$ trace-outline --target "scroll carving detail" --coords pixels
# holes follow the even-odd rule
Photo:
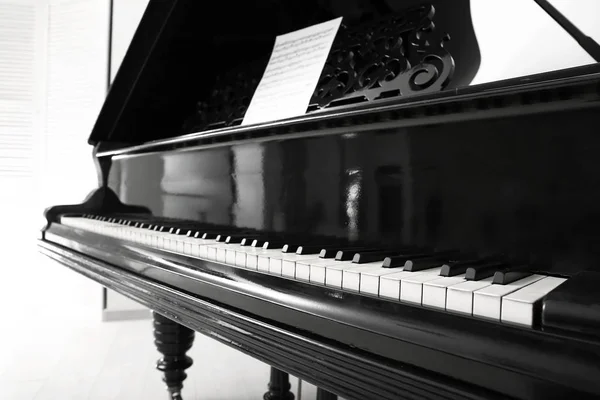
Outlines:
[[[359,101],[369,101],[389,97],[404,96],[426,91],[439,91],[448,85],[454,70],[454,61],[450,54],[444,47],[444,42],[450,40],[449,35],[438,33],[433,20],[435,9],[430,4],[407,10],[400,15],[392,15],[353,27],[342,26],[335,41],[314,94],[311,100],[311,108],[321,108]]]

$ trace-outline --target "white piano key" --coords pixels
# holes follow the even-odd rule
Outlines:
[[[389,275],[402,271],[404,267],[390,268],[384,268],[380,266],[380,268],[376,270],[370,271],[365,271],[360,273],[360,293],[364,293],[377,296],[379,295],[380,287],[380,279],[382,276]]]
[[[379,296],[382,297],[396,300],[400,301],[400,286],[401,278],[410,273],[401,270],[397,272],[390,274],[385,275],[380,277],[379,288]]]
[[[360,291],[361,273],[367,271],[373,271],[382,269],[382,261],[375,262],[360,264],[355,264],[360,267],[355,268],[347,269],[343,271],[342,282],[342,288],[346,290],[358,292]]]
[[[447,288],[465,282],[465,274],[464,274],[452,277],[443,277],[426,282],[423,283],[422,305],[432,307],[444,309],[446,308]]]
[[[239,250],[235,252],[235,265],[239,267],[246,268],[246,259],[247,249],[243,249],[245,250]]]
[[[262,249],[256,253],[257,257],[257,270],[264,272],[269,272],[269,261],[271,257],[277,258],[281,256],[281,249]],[[250,258],[250,253],[247,256],[247,263]]]
[[[311,260],[315,261],[319,260],[318,255],[312,254],[285,254],[282,258],[282,271],[281,275],[286,277],[295,278],[296,272],[296,263],[300,261],[304,261]]]
[[[414,275],[407,276],[401,280],[400,301],[422,304],[423,283],[429,281],[439,278],[439,274],[441,271],[441,267],[437,267],[431,269],[410,273]]]
[[[211,241],[205,241],[203,244],[199,245],[199,250],[198,248],[199,256],[200,258],[204,259],[208,259],[208,248],[211,243]]]
[[[257,269],[260,271],[265,272],[269,272],[269,256],[267,255],[259,254],[258,256],[258,260]]]
[[[171,234],[169,234],[165,239],[164,245],[165,244],[164,250],[171,251],[176,251],[176,241],[173,236],[175,236]]]
[[[561,284],[567,280],[565,278],[551,277],[545,277],[525,287],[507,295],[502,298],[501,315],[501,321],[504,322],[528,326],[533,326],[534,320],[534,308],[537,302]]]
[[[206,257],[209,261],[210,260],[216,261],[216,253],[217,249],[214,244],[209,246],[207,246],[207,253]]]
[[[180,236],[176,241],[176,245],[175,252],[182,254],[184,253],[184,241]]]
[[[202,239],[195,239],[191,244],[191,255],[195,257],[199,257],[200,255],[200,245],[203,243]]]
[[[343,280],[343,275],[344,271],[360,268],[365,264],[352,263],[351,261],[337,261],[335,264],[329,265],[325,267],[325,285],[329,287],[342,288]]]
[[[333,259],[319,259],[309,264],[310,268],[309,277],[310,282],[322,285],[325,285],[326,273],[325,267],[342,261],[336,261]],[[298,274],[298,262],[297,264],[297,276]]]
[[[314,266],[311,265],[310,270],[310,282],[322,285],[325,285],[326,273],[325,267],[324,265],[318,266],[320,265]]]
[[[218,262],[225,263],[226,261],[226,255],[228,247],[232,245],[225,245],[225,246],[217,248],[217,255],[216,259]]]
[[[446,296],[446,310],[449,311],[472,315],[473,311],[473,293],[488,286],[492,285],[493,277],[489,277],[479,281],[468,281],[449,287],[448,288]]]
[[[184,243],[183,253],[186,255],[191,255],[192,251],[192,243],[188,240],[187,239]]]
[[[234,246],[236,247],[228,248],[226,251],[226,257],[225,262],[226,264],[235,266],[236,264],[236,255],[240,246]],[[235,245],[231,245],[229,246],[233,246]]]
[[[246,252],[246,268],[254,270],[258,270],[258,254],[264,250],[260,248],[252,248],[252,251]]]
[[[402,280],[410,277],[413,278],[425,272],[423,271],[412,272],[401,270],[403,269],[398,268],[399,272],[394,272],[389,274],[381,275],[379,279],[379,296],[382,297],[396,300],[400,300],[401,296],[401,292],[402,286],[401,287]],[[427,271],[432,271],[430,270],[424,270]]]
[[[278,257],[270,257],[269,260],[269,273],[281,276],[282,274],[282,260],[281,256],[276,256]]]
[[[493,284],[477,291],[473,295],[473,315],[485,318],[497,320],[499,321],[501,316],[501,309],[502,297],[531,284],[545,277],[541,275],[532,275],[530,276],[506,285]]]
[[[310,262],[315,261],[313,260],[308,260],[305,262],[296,262],[295,271],[295,279],[297,280],[306,281],[310,281]]]
[[[207,247],[207,258],[208,260],[217,261],[218,251],[226,248],[227,244],[226,244],[222,242],[217,242],[215,241]],[[218,255],[221,256],[221,259],[224,259],[225,255],[224,251]]]

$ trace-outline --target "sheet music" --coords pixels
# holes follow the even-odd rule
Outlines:
[[[251,101],[242,123],[244,125],[252,124],[288,118],[305,114],[308,104],[317,84],[333,42],[339,28],[342,17],[277,37],[268,65]]]

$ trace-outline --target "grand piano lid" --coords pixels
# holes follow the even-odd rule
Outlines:
[[[308,111],[331,108],[380,98],[405,97],[413,92],[429,92],[468,85],[479,69],[480,55],[471,20],[469,0],[448,1],[444,0],[265,0],[254,2],[231,0],[204,2],[192,0],[150,1],[104,103],[88,142],[95,145],[101,142],[110,146],[132,145],[180,136],[187,133],[239,124],[255,88],[265,68],[276,36],[342,16],[343,21],[326,66]],[[425,58],[433,67],[419,68]]]

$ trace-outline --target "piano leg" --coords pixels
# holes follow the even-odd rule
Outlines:
[[[171,400],[182,400],[181,392],[183,387],[183,382],[187,376],[185,369],[189,368],[193,363],[192,359],[185,354],[192,346],[195,334],[194,331],[175,322],[153,311],[155,345],[163,357],[157,361],[157,369],[164,373],[163,381],[166,383]]]
[[[321,388],[317,388],[317,400],[338,400],[337,395],[336,395]]]
[[[271,366],[270,379],[269,386],[268,384],[269,391],[264,394],[263,399],[266,400],[294,400],[294,395],[290,390],[291,386],[289,382],[289,374],[272,367]]]

